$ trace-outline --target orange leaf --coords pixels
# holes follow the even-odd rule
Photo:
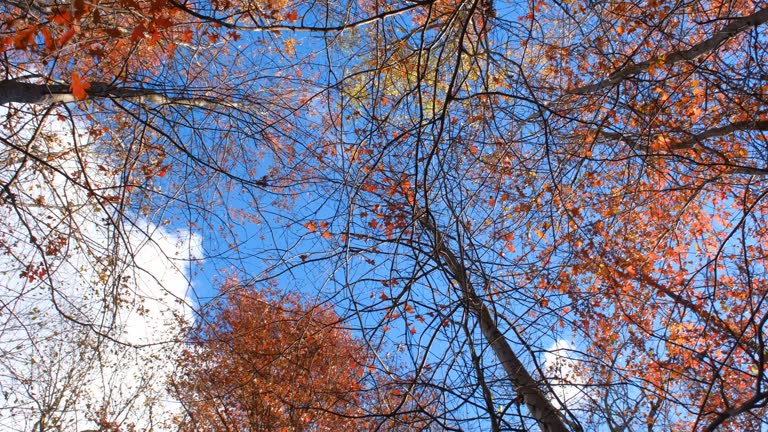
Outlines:
[[[47,50],[53,50],[55,47],[55,43],[53,39],[50,31],[47,26],[41,26],[40,30],[43,36],[45,45]]]
[[[90,83],[82,80],[80,76],[76,73],[71,73],[71,84],[70,89],[74,97],[78,100],[82,100],[86,99],[87,95],[86,90],[90,87]]]
[[[62,10],[52,16],[50,19],[54,24],[61,26],[68,24],[72,22],[72,17],[70,13],[66,10]]]
[[[193,39],[194,34],[192,30],[188,27],[187,27],[180,36],[179,38],[181,42],[187,43],[191,43]]]
[[[417,333],[417,331],[413,325],[410,329],[410,333],[413,335]]]
[[[58,46],[62,46],[66,44],[75,34],[75,30],[74,28],[70,28],[69,30],[60,37],[57,44]]]
[[[313,221],[308,221],[304,226],[311,232],[315,232],[317,229],[317,223]]]
[[[27,29],[20,31],[14,36],[13,41],[14,48],[18,50],[26,50],[27,46],[34,43],[34,36],[36,29],[34,26]]]
[[[322,233],[322,237],[326,239],[331,239],[332,237],[331,233],[329,231],[325,231]]]
[[[292,10],[286,15],[286,19],[291,23],[293,23],[297,21],[298,17],[298,13],[296,10]]]

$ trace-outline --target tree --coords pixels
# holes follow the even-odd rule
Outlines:
[[[337,99],[347,101],[338,117],[337,142],[350,142],[351,159],[344,172],[347,215],[334,218],[349,241],[341,268],[349,269],[352,256],[386,257],[379,274],[387,283],[384,297],[419,305],[415,314],[467,311],[492,347],[502,339],[482,323],[491,323],[522,349],[513,356],[495,348],[497,364],[516,365],[514,358],[527,358],[528,368],[513,367],[505,374],[525,403],[542,429],[578,428],[559,417],[618,429],[644,427],[679,429],[715,428],[724,423],[749,430],[760,426],[765,399],[762,352],[764,290],[760,281],[762,253],[761,178],[764,169],[763,96],[752,91],[761,81],[764,11],[750,4],[671,5],[655,2],[647,10],[634,5],[540,4],[523,11],[499,7],[482,39],[469,26],[483,9],[478,2],[464,2],[447,19],[438,2],[425,7],[424,17],[436,11],[444,24],[403,30],[403,21],[383,22],[363,44],[375,45],[376,58],[354,69]],[[547,345],[540,340],[567,337],[583,343],[582,380],[586,401],[554,411],[536,392],[527,399],[528,373],[542,377],[536,358]],[[501,391],[483,391],[472,397],[486,399],[491,424]],[[377,305],[356,299],[355,310],[376,310]],[[487,380],[487,371],[476,365],[476,382]],[[438,320],[425,330],[437,333]]]
[[[237,39],[237,33],[218,29],[213,21],[198,20],[180,5],[169,2],[22,2],[5,2],[0,8],[0,73],[0,102],[3,106],[1,199],[0,254],[4,275],[2,301],[2,384],[5,400],[0,409],[3,427],[15,430],[126,429],[154,430],[162,426],[169,408],[163,401],[168,356],[178,348],[179,329],[192,319],[189,262],[198,257],[199,240],[190,223],[180,224],[162,210],[195,203],[194,189],[185,189],[180,201],[169,200],[168,192],[196,182],[217,191],[211,172],[232,176],[231,161],[241,162],[227,143],[256,140],[268,118],[259,106],[262,92],[248,89],[258,85],[258,68],[244,63],[241,67],[250,72],[234,86],[243,96],[239,101],[227,87],[232,77],[215,71],[218,56],[227,52],[220,42]],[[193,127],[201,118],[224,123],[243,121],[235,134],[223,127],[218,139]],[[253,20],[280,18],[274,9],[231,3]],[[169,175],[175,165],[202,175],[185,179]],[[160,70],[175,76],[174,80],[154,79]],[[242,73],[233,67],[225,69],[235,75]]]
[[[107,3],[72,7],[74,19],[83,20],[82,45],[101,39],[128,47],[115,58],[95,61],[59,42],[70,29],[39,3],[11,3],[5,25],[6,76],[0,99],[29,112],[55,102],[94,120],[93,136],[122,181],[112,189],[84,188],[128,224],[138,216],[206,232],[207,266],[250,274],[249,281],[299,285],[325,301],[370,349],[390,354],[409,367],[411,379],[438,392],[441,409],[430,414],[436,428],[573,430],[586,429],[755,430],[765,426],[766,387],[764,334],[766,329],[765,235],[766,113],[766,12],[762,4],[747,1],[543,2],[520,4],[499,1],[469,0],[458,2],[146,2],[109,4],[125,32],[113,35],[93,24]],[[569,367],[549,367],[554,347]],[[26,145],[12,148],[21,157],[35,157]],[[90,75],[81,65],[100,65]],[[43,30],[49,21],[65,27]],[[55,52],[64,61],[45,62]]]
[[[396,370],[378,371],[370,350],[342,327],[338,316],[328,307],[310,305],[295,294],[287,294],[274,289],[259,290],[229,281],[223,296],[209,305],[205,321],[190,330],[191,347],[178,358],[176,373],[170,384],[172,394],[183,404],[185,414],[179,421],[180,430],[232,430],[255,431],[278,430],[403,430],[424,429],[430,422],[428,413],[432,406],[429,394],[408,380],[398,378]]]
[[[190,312],[186,290],[186,263],[196,252],[195,239],[171,233],[137,217],[114,238],[115,227],[108,223],[117,213],[98,196],[87,193],[87,187],[104,192],[115,184],[109,173],[114,168],[102,159],[82,129],[56,116],[56,109],[49,109],[39,117],[5,108],[5,128],[0,135],[0,163],[2,167],[3,200],[0,209],[0,265],[3,273],[0,315],[2,322],[0,349],[0,383],[5,401],[0,410],[0,428],[11,430],[85,430],[110,424],[127,430],[131,424],[150,430],[167,416],[162,401],[164,390],[162,383],[170,369],[162,363],[169,360],[169,340],[175,340]]]

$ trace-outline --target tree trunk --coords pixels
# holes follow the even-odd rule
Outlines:
[[[509,379],[513,383],[515,390],[527,407],[532,418],[536,420],[543,432],[566,432],[570,430],[558,409],[554,407],[541,390],[537,381],[530,375],[509,344],[504,334],[500,331],[492,314],[481,298],[477,294],[467,275],[467,269],[451,250],[447,248],[442,239],[443,235],[433,223],[429,214],[417,208],[418,221],[433,239],[433,257],[439,264],[443,265],[457,282],[464,297],[465,305],[471,314],[475,316],[479,323],[482,334],[493,350],[496,357],[501,363]]]
[[[216,105],[239,108],[242,104],[204,96],[187,97],[173,96],[168,93],[152,89],[148,89],[124,87],[118,87],[104,82],[92,82],[86,91],[87,97],[95,99],[104,98],[113,98],[138,103],[149,103],[155,105],[179,105],[195,107],[202,107]],[[37,84],[11,80],[1,80],[0,85],[0,105],[11,103],[42,105],[58,103],[70,103],[77,102],[77,98],[72,93],[69,85],[63,84]]]

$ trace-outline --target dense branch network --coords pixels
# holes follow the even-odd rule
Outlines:
[[[0,8],[0,103],[4,113],[0,156],[3,216],[0,258],[13,262],[14,281],[5,282],[4,310],[16,310],[5,334],[31,352],[46,339],[45,368],[22,369],[12,346],[3,346],[0,358],[16,394],[33,393],[27,375],[57,368],[79,371],[53,354],[59,345],[97,362],[107,345],[117,351],[154,345],[126,343],[136,317],[162,315],[169,355],[183,369],[205,371],[171,376],[160,366],[153,371],[191,411],[162,420],[178,427],[302,428],[365,427],[569,431],[597,429],[758,430],[765,427],[767,375],[764,334],[768,327],[768,205],[768,68],[767,9],[757,2],[588,1],[519,3],[496,0],[361,2],[103,0],[70,2],[8,2]],[[131,429],[126,409],[138,396],[92,409],[87,417],[103,429]],[[193,300],[165,285],[190,286],[193,265],[203,293]],[[67,318],[72,337],[39,324],[56,315]],[[42,427],[59,405],[49,404],[28,422]],[[306,392],[285,385],[287,373],[308,382]],[[134,393],[148,392],[147,407],[163,393],[148,384]],[[152,265],[160,262],[178,267],[169,280]],[[327,379],[335,372],[356,391],[346,392]],[[175,242],[188,250],[174,255],[155,251]],[[83,283],[87,296],[66,285],[70,276]],[[210,364],[226,364],[235,372],[219,374]],[[335,345],[356,360],[347,368]],[[312,302],[275,293],[299,291]],[[101,371],[111,371],[118,362],[104,360]],[[196,261],[197,249],[205,249],[205,262]]]

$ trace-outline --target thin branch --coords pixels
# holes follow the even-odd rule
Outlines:
[[[768,8],[763,8],[750,15],[736,19],[709,38],[697,44],[686,50],[677,50],[666,55],[656,56],[639,63],[628,65],[611,74],[605,79],[592,84],[572,89],[567,93],[581,95],[593,93],[613,86],[625,79],[644,72],[654,66],[670,66],[680,62],[693,60],[717,49],[730,39],[745,31],[758,26],[768,21]]]
[[[464,297],[465,304],[470,313],[477,318],[481,332],[492,349],[518,394],[526,405],[531,415],[536,421],[543,432],[566,432],[570,430],[564,421],[559,411],[552,404],[539,387],[538,383],[529,373],[514,351],[497,325],[491,312],[476,292],[467,275],[467,270],[453,252],[447,248],[443,240],[444,235],[435,225],[429,213],[416,207],[417,221],[432,238],[434,244],[433,259],[445,266],[459,286]]]

